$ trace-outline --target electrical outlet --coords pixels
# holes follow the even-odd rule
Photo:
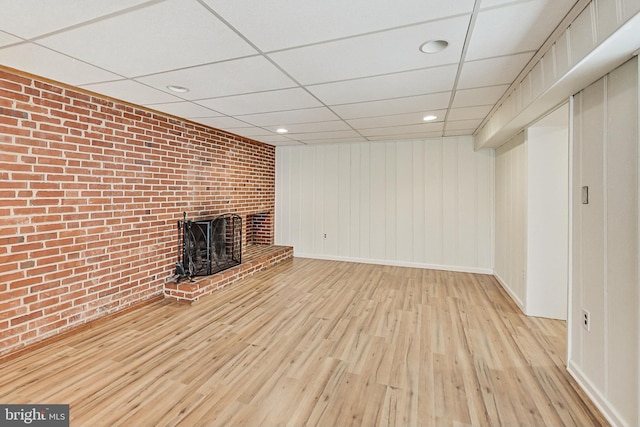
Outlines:
[[[324,234],[324,239],[328,238],[327,237],[327,235],[325,232]]]
[[[582,312],[583,316],[583,327],[586,329],[584,330],[590,331],[590,312],[583,308]]]

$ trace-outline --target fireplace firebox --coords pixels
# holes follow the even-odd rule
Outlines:
[[[242,219],[237,215],[229,213],[212,218],[193,221],[185,219],[182,223],[182,262],[183,274],[189,277],[210,275],[240,264],[242,251]]]

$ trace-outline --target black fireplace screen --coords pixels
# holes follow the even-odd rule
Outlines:
[[[199,276],[210,275],[237,265],[241,263],[242,227],[242,221],[240,217],[234,214],[224,214],[211,219],[192,221],[187,220],[183,222],[183,265],[188,276]]]

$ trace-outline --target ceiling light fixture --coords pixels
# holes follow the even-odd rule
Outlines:
[[[419,47],[420,51],[424,53],[431,54],[440,52],[444,50],[448,47],[449,43],[445,40],[432,40],[424,43]]]
[[[185,87],[174,85],[168,85],[167,88],[168,89],[171,91],[179,93],[185,93],[189,91],[189,89]]]
[[[428,115],[422,118],[424,119],[422,120],[427,121],[433,121],[437,119],[437,116],[433,115]]]
[[[278,128],[276,131],[277,133],[282,134],[288,133],[288,130],[284,128]]]

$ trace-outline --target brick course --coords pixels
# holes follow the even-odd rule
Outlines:
[[[267,211],[273,218],[275,194],[275,151],[274,147],[211,128],[54,83],[0,69],[0,355],[161,294],[167,279],[173,275],[177,255],[178,231],[177,224],[185,210],[191,220],[233,211],[243,218],[243,247],[246,247],[246,216]]]

